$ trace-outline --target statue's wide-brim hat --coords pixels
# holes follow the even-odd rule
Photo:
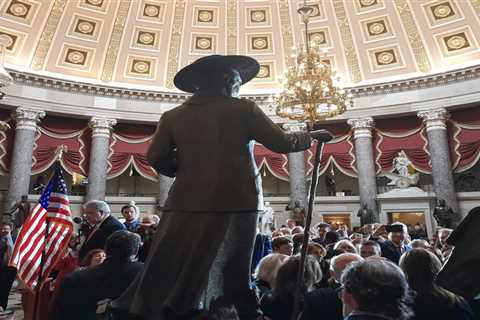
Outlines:
[[[223,72],[232,69],[234,69],[239,72],[243,84],[247,83],[258,74],[260,67],[259,63],[254,59],[250,57],[237,55],[211,55],[209,56],[200,58],[191,64],[178,71],[174,78],[174,83],[177,88],[183,91],[191,93],[195,92],[196,90],[193,85],[193,81],[196,76],[204,73]]]

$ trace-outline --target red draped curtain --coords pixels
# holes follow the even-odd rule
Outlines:
[[[91,133],[86,120],[51,116],[47,116],[40,124],[35,141],[32,168],[32,174],[38,174],[48,169],[58,159],[64,169],[71,174],[87,175],[90,156]],[[404,151],[414,167],[419,171],[427,174],[431,172],[426,134],[422,121],[414,116],[377,120],[373,135],[374,155],[377,173],[393,171],[393,160],[400,151]],[[116,126],[111,138],[108,162],[108,179],[116,177],[133,167],[141,176],[151,180],[157,180],[157,174],[146,159],[146,152],[155,130],[155,125],[137,125],[121,123]],[[448,123],[448,133],[453,169],[457,172],[462,172],[474,166],[480,160],[480,108],[471,108],[464,110],[451,111],[452,116]],[[320,174],[324,173],[330,166],[334,166],[343,173],[352,177],[357,177],[352,131],[346,123],[335,123],[321,126],[334,134],[334,139],[325,144],[321,160]],[[288,155],[272,152],[262,145],[254,144],[254,156],[258,167],[269,171],[276,177],[282,180],[289,180]],[[15,130],[9,110],[0,110],[0,120],[5,121],[13,127],[9,130],[0,132],[0,174],[8,174]],[[315,145],[305,151],[305,166],[307,176],[311,175]]]
[[[88,162],[85,155],[87,151],[84,140],[88,139],[85,134],[87,128],[87,124],[86,120],[56,117],[49,116],[42,121],[36,135],[34,146],[32,168],[32,174],[37,174],[43,172],[49,168],[55,161],[59,160],[63,168],[71,175],[76,174],[86,176],[88,171]]]
[[[356,168],[354,164],[355,160],[354,149],[351,130],[349,126],[345,123],[339,123],[335,124],[322,125],[322,129],[328,130],[334,137],[333,139],[324,145],[320,163],[319,174],[320,175],[324,174],[329,167],[332,166],[336,167],[339,171],[348,176],[353,177],[357,177]],[[315,143],[309,150],[305,151],[306,167],[306,171],[307,175],[310,175],[313,169],[314,156],[317,145]]]
[[[462,172],[468,170],[476,164],[480,158],[480,112],[479,108],[469,108],[469,109],[452,112],[451,118],[449,122],[449,132],[452,160],[452,166],[456,172]]]
[[[262,145],[257,143],[256,143],[254,147],[254,156],[256,164],[259,169],[268,169],[271,174],[277,178],[283,180],[288,181],[289,174],[288,169],[288,160],[287,155],[283,154],[279,154],[271,151]]]
[[[146,157],[146,153],[155,130],[155,126],[141,125],[143,126],[137,126],[129,124],[118,124],[112,136],[110,147],[111,152],[108,161],[108,170],[107,179],[111,179],[120,175],[132,166],[143,177],[153,181],[157,180],[157,173],[149,164]]]
[[[2,109],[0,112],[0,120],[4,121],[10,125],[11,129],[4,131],[0,129],[0,174],[7,175],[9,171],[11,159],[12,149],[13,145],[14,131],[13,129],[15,124],[11,117],[11,111]]]

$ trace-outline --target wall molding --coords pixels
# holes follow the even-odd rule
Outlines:
[[[73,81],[9,69],[8,70],[16,83],[25,85],[78,93],[127,99],[174,103],[181,102],[187,99],[190,95],[186,93],[170,91],[163,91],[143,90],[89,83]],[[480,65],[474,66],[442,73],[434,74],[401,80],[365,85],[360,85],[348,88],[355,97],[369,96],[416,90],[447,85],[453,82],[460,82],[480,78]],[[247,94],[241,96],[259,103],[266,103],[270,95],[262,94]]]

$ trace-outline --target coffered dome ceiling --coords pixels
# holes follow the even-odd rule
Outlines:
[[[107,85],[165,91],[173,90],[172,78],[178,69],[204,55],[214,54],[240,54],[254,57],[262,64],[258,77],[244,88],[249,92],[267,92],[279,87],[279,79],[287,66],[293,62],[291,48],[303,41],[303,25],[296,10],[304,2],[299,0],[76,0],[1,0],[0,5],[0,37],[7,42],[6,66],[20,71]],[[311,19],[309,38],[326,51],[325,60],[333,65],[346,84],[359,85],[422,76],[480,63],[479,39],[480,35],[480,0],[319,0],[307,2],[315,8],[315,16]]]

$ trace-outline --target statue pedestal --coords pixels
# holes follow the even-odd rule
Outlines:
[[[404,213],[412,213],[423,214],[428,236],[431,237],[435,231],[436,227],[436,223],[433,217],[433,211],[435,207],[435,194],[423,191],[423,190],[417,187],[409,187],[407,188],[399,188],[377,195],[377,202],[379,206],[380,216],[380,223],[387,224],[391,222],[391,215],[397,213],[401,214]]]

